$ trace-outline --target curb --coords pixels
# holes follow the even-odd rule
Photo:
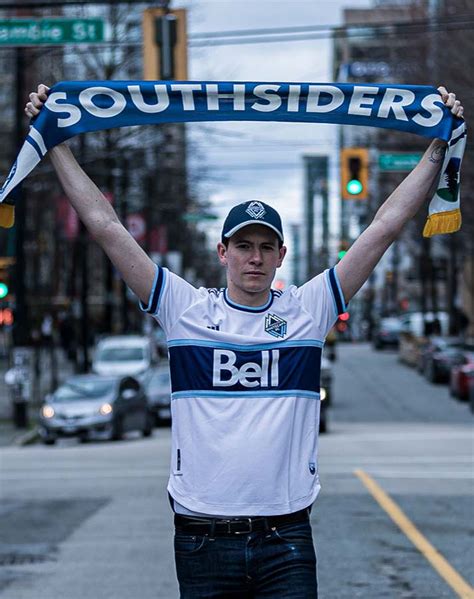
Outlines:
[[[24,446],[32,444],[36,442],[39,438],[39,432],[37,428],[22,434],[16,437],[13,441],[12,445],[20,447],[20,446]]]

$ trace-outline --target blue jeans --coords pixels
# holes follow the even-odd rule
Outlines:
[[[175,550],[175,559],[181,599],[317,599],[316,557],[312,538],[311,527],[309,521],[288,524],[265,532],[256,532],[240,535],[211,537],[191,535],[176,529],[174,542]]]

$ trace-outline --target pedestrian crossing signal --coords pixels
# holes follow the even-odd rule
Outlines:
[[[343,148],[340,155],[341,169],[341,195],[343,199],[360,199],[364,200],[368,198],[369,166],[369,152],[367,148],[355,147],[351,148]]]

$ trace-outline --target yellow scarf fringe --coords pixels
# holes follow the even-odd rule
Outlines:
[[[445,212],[435,213],[428,216],[423,232],[423,237],[430,237],[437,234],[444,234],[456,232],[461,228],[462,219],[460,209],[457,209]]]

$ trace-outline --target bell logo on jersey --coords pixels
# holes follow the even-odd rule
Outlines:
[[[254,362],[248,362],[244,363],[239,367],[235,366],[237,359],[237,355],[234,351],[219,349],[214,349],[213,354],[213,387],[228,387],[239,384],[246,388],[259,387],[263,388],[268,387],[278,387],[279,383],[279,371],[278,367],[279,359],[279,350],[262,350],[260,363]]]

